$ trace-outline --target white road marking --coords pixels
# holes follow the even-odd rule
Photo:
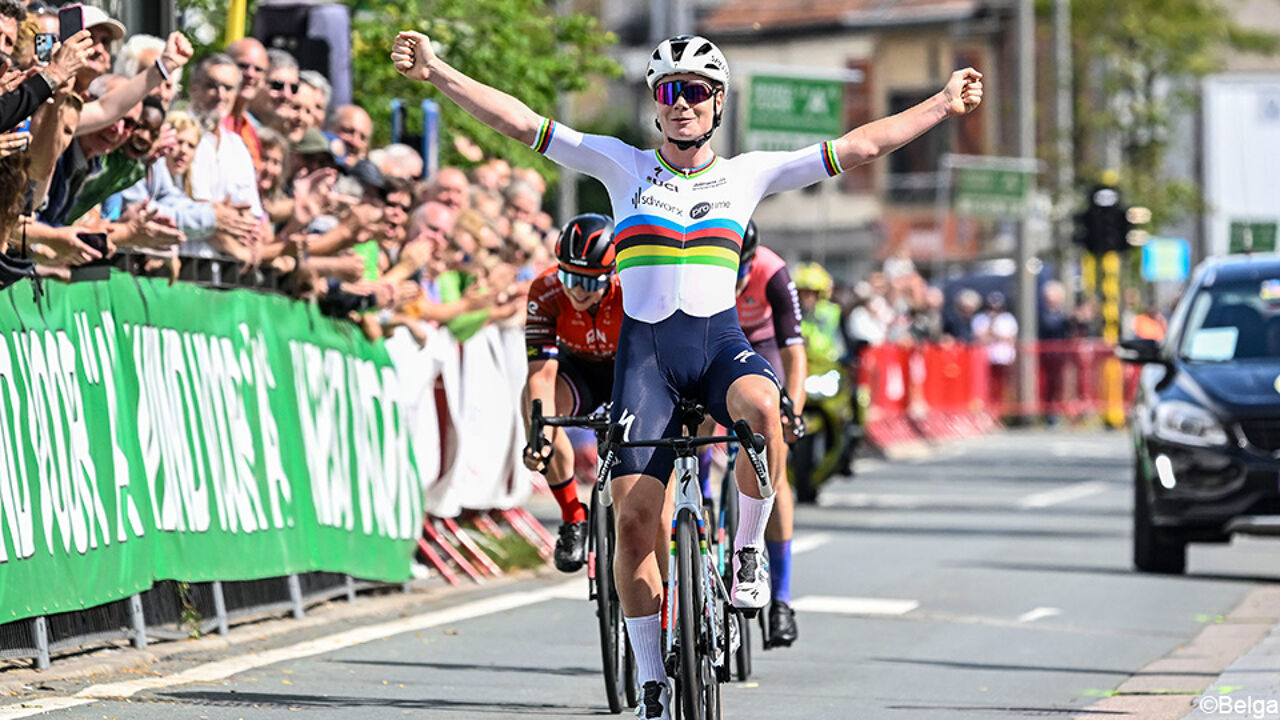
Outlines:
[[[793,601],[792,608],[797,611],[849,615],[896,616],[905,614],[919,607],[919,602],[914,600],[878,598],[869,598],[826,596],[804,596]]]
[[[885,508],[912,509],[920,507],[922,503],[930,500],[926,497],[919,495],[879,493],[848,493],[846,494],[824,494],[819,496],[818,504],[824,507]]]
[[[830,542],[833,538],[829,533],[813,533],[815,534],[805,535],[793,539],[791,546],[791,552],[793,556],[812,551]]]
[[[1017,622],[1022,623],[1030,623],[1044,618],[1056,616],[1062,613],[1061,609],[1052,607],[1038,607],[1021,615],[1017,618]]]
[[[144,691],[191,683],[211,683],[251,669],[334,651],[394,636],[507,611],[566,596],[573,589],[573,597],[585,597],[581,578],[537,591],[520,591],[474,601],[454,607],[388,622],[354,629],[272,650],[247,654],[196,666],[171,675],[89,686],[72,696],[51,697],[28,700],[19,704],[0,707],[0,720],[14,720],[51,711],[85,705],[104,699],[127,698]]]
[[[1053,490],[1031,494],[1020,499],[1017,504],[1020,509],[1037,509],[1084,498],[1107,490],[1109,486],[1108,482],[1094,480],[1078,483]]]
[[[550,599],[583,600],[588,599],[588,578],[584,572],[580,577],[575,577],[575,579],[558,585],[548,590],[553,594],[548,595]]]

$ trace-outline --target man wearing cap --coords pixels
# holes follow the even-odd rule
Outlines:
[[[292,144],[292,149],[295,156],[295,166],[301,170],[313,171],[329,167],[334,167],[346,171],[348,167],[345,161],[346,150],[340,139],[331,139],[317,128],[307,128],[298,141]]]
[[[202,61],[193,75],[191,83],[191,111],[205,130],[192,161],[192,180],[191,197],[196,200],[214,203],[229,201],[241,210],[245,216],[254,220],[263,232],[269,232],[258,189],[256,170],[251,153],[240,136],[225,129],[225,120],[230,115],[241,86],[241,72],[235,61],[227,54],[217,53]]]
[[[264,88],[268,64],[267,50],[256,38],[246,37],[231,43],[226,49],[227,54],[233,59],[241,71],[242,79],[232,110],[224,122],[224,127],[230,132],[239,136],[247,147],[254,161],[255,167],[261,167],[261,143],[256,130],[249,116],[249,107]]]

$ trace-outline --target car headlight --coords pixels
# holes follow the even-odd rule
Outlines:
[[[1183,401],[1166,401],[1156,405],[1153,431],[1156,436],[1164,440],[1181,444],[1202,447],[1222,447],[1228,444],[1227,432],[1217,418],[1201,407]]]
[[[820,375],[810,375],[806,378],[804,386],[806,394],[829,398],[836,396],[839,392],[840,386],[840,372],[834,369]]]

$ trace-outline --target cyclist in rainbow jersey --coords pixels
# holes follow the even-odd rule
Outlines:
[[[754,152],[720,158],[707,144],[721,119],[729,81],[728,64],[720,50],[704,37],[680,36],[663,41],[652,53],[645,73],[663,143],[656,150],[641,150],[612,137],[583,134],[538,114],[516,98],[474,80],[437,57],[427,35],[401,31],[390,54],[397,71],[409,78],[429,82],[477,119],[563,165],[601,180],[609,194],[616,224],[615,244],[625,312],[616,362],[611,418],[633,439],[678,435],[680,423],[673,410],[683,395],[703,402],[714,420],[728,426],[743,418],[765,438],[768,470],[772,477],[783,477],[783,432],[779,417],[779,383],[771,367],[751,349],[737,321],[735,290],[743,232],[758,202],[768,195],[806,186],[893,151],[953,115],[966,114],[982,102],[981,74],[970,68],[954,72],[941,92],[902,113],[858,127],[836,139],[791,152]],[[619,452],[612,480],[618,541],[615,578],[642,684],[641,718],[670,719],[670,692],[661,655],[660,616],[662,572],[655,548],[663,531],[659,518],[675,455],[669,449],[633,448]],[[768,603],[771,589],[762,546],[774,498],[762,496],[751,463],[739,463],[737,475],[741,506],[731,595],[739,607],[760,608]]]

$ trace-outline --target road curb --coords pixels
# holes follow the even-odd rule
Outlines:
[[[1280,654],[1280,587],[1262,587],[1251,592],[1227,615],[1214,619],[1191,641],[1143,668],[1117,687],[1113,694],[1075,715],[1078,720],[1095,720],[1102,715],[1126,715],[1151,720],[1172,720],[1245,717],[1233,715],[1207,714],[1197,709],[1195,702],[1210,688],[1229,688],[1240,698],[1248,691],[1235,689],[1247,679],[1250,687],[1260,688],[1253,697],[1261,697],[1262,688],[1269,688],[1273,696],[1280,696],[1280,674],[1275,673],[1275,663]]]
[[[1263,717],[1280,718],[1280,672],[1276,669],[1280,661],[1280,624],[1276,624],[1267,635],[1250,650],[1238,658],[1195,699],[1194,708],[1184,716],[1185,720],[1202,720],[1206,718],[1253,719]],[[1272,608],[1280,598],[1280,592],[1272,592]]]
[[[306,616],[299,620],[276,613],[244,617],[232,626],[227,636],[212,634],[193,640],[161,641],[143,650],[132,648],[126,640],[119,640],[90,651],[85,656],[58,659],[48,670],[40,671],[28,668],[15,668],[5,672],[0,682],[0,697],[20,697],[54,684],[80,681],[99,676],[126,673],[149,674],[146,668],[162,660],[191,653],[222,651],[341,621],[375,620],[375,616],[401,611],[419,604],[494,590],[527,579],[553,574],[555,570],[548,568],[514,571],[501,577],[489,579],[483,584],[449,586],[436,576],[409,582],[409,592],[392,591],[383,595],[360,593],[354,603],[339,599],[329,600],[308,608]]]

